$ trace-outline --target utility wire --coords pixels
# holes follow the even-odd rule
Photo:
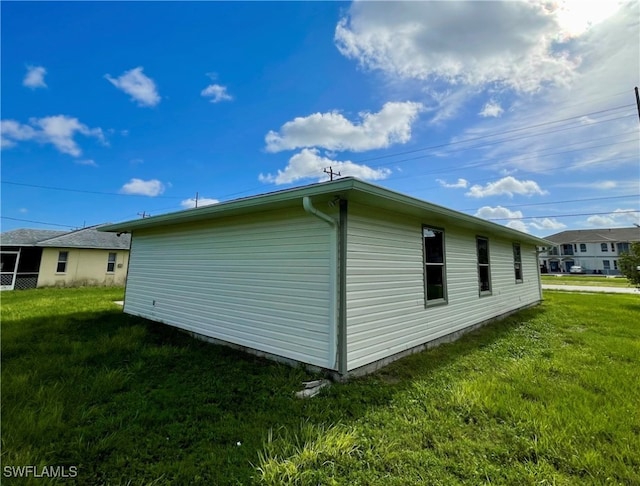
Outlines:
[[[545,205],[562,204],[580,202],[589,202],[605,200],[622,199],[630,198],[635,197],[640,197],[640,194],[631,194],[633,195],[617,196],[599,197],[568,200],[557,201],[536,203],[519,204],[515,205],[501,206],[507,209],[521,207],[540,206]],[[476,211],[480,208],[469,208],[458,210],[463,212]]]
[[[79,189],[55,187],[23,183],[3,180],[1,183],[11,185],[27,187],[43,189],[60,191],[102,195],[119,196],[130,197],[150,197],[142,194],[132,194],[108,192],[83,190]],[[158,195],[152,197],[163,199],[184,199],[176,196],[162,196]]]
[[[352,161],[356,163],[368,162],[397,156],[406,155],[423,151],[428,150],[438,149],[454,145],[458,145],[479,140],[483,140],[489,138],[506,134],[514,133],[572,120],[603,113],[627,109],[635,105],[628,104],[612,108],[574,116],[566,118],[532,125],[483,135],[445,143],[422,147],[410,150]],[[589,126],[599,123],[621,119],[636,115],[635,114],[617,117],[617,118],[594,122],[588,125]],[[550,131],[546,132],[540,132],[540,135],[551,133],[555,133],[555,131]],[[586,125],[571,126],[574,128],[582,128]],[[513,139],[507,138],[501,141],[509,141]]]
[[[0,216],[0,218],[13,221],[25,222],[44,225],[63,227],[71,228],[74,229],[78,227],[76,226],[68,225],[53,223],[44,222],[24,219],[14,218],[6,216]]]
[[[492,165],[495,166],[502,162],[521,162],[523,161],[582,151],[597,148],[607,147],[624,143],[637,142],[639,139],[630,139],[624,141],[580,148],[571,150],[541,154],[534,154],[527,157],[495,160],[473,162],[459,166],[433,169],[433,170],[414,172],[410,175],[392,176],[387,180],[396,180],[406,178],[410,178],[432,174],[456,172],[467,169]],[[555,170],[565,168],[571,164],[553,167],[551,170]],[[633,156],[622,157],[616,160],[625,160],[629,158],[639,158],[635,155]],[[612,162],[608,160],[604,162]]]
[[[458,151],[465,151],[477,149],[519,140],[528,139],[575,129],[584,128],[584,125],[571,125],[571,126],[515,137],[509,137],[501,139],[489,141],[485,143],[468,147],[464,147],[457,150]],[[422,159],[436,155],[448,155],[456,151],[446,151],[448,152],[434,152],[428,153],[414,157],[395,160],[376,165],[382,167],[394,164],[398,164],[404,162]],[[605,123],[622,119],[635,117],[635,114],[610,119],[594,121],[587,126],[591,127],[598,124]],[[475,139],[470,139],[460,142],[452,142],[429,147],[431,149],[446,147],[479,139]],[[353,163],[360,163],[367,162],[381,158],[393,157],[399,154],[391,154],[369,159],[361,159]],[[401,153],[404,154],[414,153],[427,150],[426,148]],[[497,135],[491,135],[492,137]]]
[[[621,214],[640,213],[640,209],[636,210],[612,211],[603,212],[589,213],[577,213],[571,214],[551,215],[539,216],[515,217],[493,218],[486,219],[490,221],[513,220],[531,219],[554,218],[574,217],[581,216],[593,216],[598,215]]]

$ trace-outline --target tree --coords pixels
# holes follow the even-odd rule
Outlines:
[[[640,287],[640,242],[635,242],[630,245],[630,249],[628,253],[622,253],[619,257],[618,262],[618,266],[622,274],[625,275],[629,282],[637,287]]]

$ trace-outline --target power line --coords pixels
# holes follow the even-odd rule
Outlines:
[[[532,135],[530,134],[517,137],[510,137],[491,141],[478,145],[462,148],[457,151],[465,151],[477,149],[499,144],[547,135],[580,128],[585,128],[580,125],[560,128],[537,133]],[[384,166],[431,157],[435,155],[443,155],[436,153],[428,153],[414,157],[397,160],[377,165]],[[625,116],[604,120],[596,121],[590,124],[589,127],[598,124],[633,117],[636,115],[625,115]],[[460,143],[471,141],[471,139],[460,142],[452,142],[429,148],[437,148],[454,145]],[[363,159],[353,162],[360,163],[378,159],[377,158]],[[456,152],[456,151],[443,152],[444,156]],[[427,148],[416,150],[410,152],[417,152],[427,150]],[[396,154],[385,156],[378,157],[383,158],[395,156]]]
[[[360,163],[373,161],[398,156],[407,155],[423,151],[443,148],[448,146],[457,145],[511,133],[514,133],[572,120],[608,112],[618,111],[623,109],[627,109],[633,106],[632,104],[628,104],[612,108],[574,116],[566,118],[503,131],[491,133],[479,136],[419,148],[405,151],[357,160],[352,161],[355,163]],[[582,128],[586,125],[578,125],[551,131],[540,132],[539,135],[549,134],[574,128]],[[633,115],[626,115],[611,119],[597,121],[587,125],[590,126],[599,123],[618,120],[632,116],[636,117]],[[493,143],[499,143],[503,141],[509,141],[521,138],[506,138]]]
[[[546,205],[561,204],[579,202],[589,202],[605,200],[622,199],[636,197],[640,197],[640,194],[631,194],[633,195],[618,196],[614,196],[591,198],[578,199],[547,202],[536,203],[520,204],[517,205],[501,206],[507,209],[519,207],[525,207]],[[479,208],[469,208],[465,209],[459,210],[464,212],[473,211],[477,211]]]
[[[567,214],[555,215],[533,216],[512,217],[496,218],[486,218],[490,221],[513,220],[533,219],[552,218],[561,218],[568,217],[587,216],[621,214],[640,213],[640,209],[636,210],[612,211],[603,212],[589,213],[581,213]]]
[[[148,197],[150,196],[139,194],[132,194],[120,193],[97,191],[92,191],[79,189],[65,188],[50,186],[37,185],[3,180],[1,183],[4,184],[42,189],[81,193],[103,195],[130,197]],[[163,196],[158,195],[153,198],[170,199],[183,199],[176,196]]]
[[[0,218],[14,221],[25,222],[44,225],[52,226],[65,227],[74,229],[78,227],[76,226],[68,225],[53,223],[44,222],[24,219],[14,218],[6,216],[0,216]]]
[[[624,141],[607,144],[603,144],[564,151],[539,154],[537,153],[526,157],[492,160],[483,160],[466,164],[451,168],[452,167],[441,168],[425,171],[414,172],[410,175],[402,176],[392,176],[387,179],[394,180],[431,174],[458,172],[462,170],[498,164],[501,162],[520,162],[528,160],[535,159],[576,152],[592,149],[606,147],[626,143],[637,142],[639,139],[630,139]],[[637,158],[637,155],[632,156],[622,157],[616,160],[625,160],[629,158]],[[557,166],[551,170],[555,170],[567,166]],[[568,144],[565,146],[570,146],[573,144]],[[414,159],[406,159],[409,160],[416,160]]]

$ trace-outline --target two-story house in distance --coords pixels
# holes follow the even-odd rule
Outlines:
[[[623,253],[629,251],[631,243],[640,241],[640,227],[631,227],[627,228],[596,229],[588,230],[573,230],[565,231],[548,236],[544,239],[554,242],[555,246],[539,254],[539,262],[542,273],[568,273],[573,265],[580,266],[586,274],[620,275],[618,264],[618,257]]]

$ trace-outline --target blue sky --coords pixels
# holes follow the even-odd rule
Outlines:
[[[157,215],[193,206],[196,192],[202,205],[320,181],[325,166],[407,194],[541,236],[568,229],[629,226],[640,221],[640,126],[633,89],[640,84],[640,2],[599,1],[519,2],[138,2],[6,2],[1,3],[2,232],[21,227],[60,229],[139,218],[141,213]]]

